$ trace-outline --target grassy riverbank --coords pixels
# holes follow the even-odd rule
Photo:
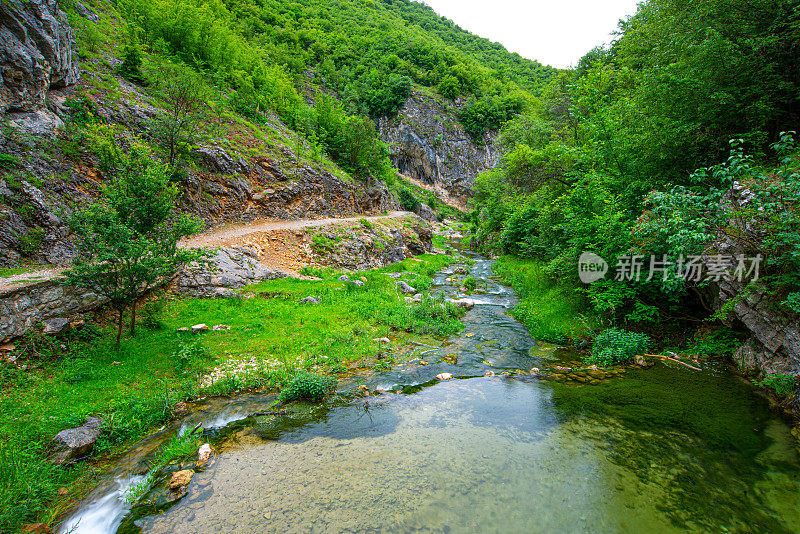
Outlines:
[[[39,338],[20,343],[37,352],[24,362],[28,369],[0,366],[0,532],[14,532],[20,525],[33,521],[52,522],[91,484],[91,471],[85,462],[69,468],[55,468],[44,459],[44,446],[58,431],[79,425],[90,415],[104,418],[104,428],[95,452],[110,453],[143,436],[172,416],[172,407],[179,401],[206,395],[222,395],[245,389],[279,390],[299,368],[333,376],[345,373],[353,365],[383,368],[393,362],[394,350],[413,335],[443,336],[462,329],[456,310],[425,298],[422,304],[407,306],[387,273],[409,271],[402,278],[421,291],[430,287],[432,274],[452,261],[451,257],[426,255],[379,270],[357,274],[367,280],[364,288],[336,280],[340,273],[328,271],[320,281],[290,279],[272,281],[246,288],[253,298],[205,300],[169,300],[143,314],[136,337],[125,338],[119,348],[114,347],[110,326],[92,325],[59,341]],[[202,334],[177,333],[178,328],[199,324],[230,326],[230,330],[213,331]],[[320,305],[299,305],[300,299],[310,296],[320,297]],[[393,341],[388,347],[375,340],[387,336]]]
[[[555,343],[565,343],[589,338],[600,330],[600,319],[576,288],[556,284],[545,272],[541,262],[507,256],[497,259],[494,269],[495,273],[501,276],[502,281],[512,287],[520,298],[511,315],[524,324],[534,338]]]

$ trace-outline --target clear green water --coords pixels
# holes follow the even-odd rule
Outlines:
[[[372,386],[403,388],[407,393],[381,395],[345,404],[312,407],[294,406],[289,416],[252,418],[229,427],[219,438],[220,454],[209,469],[195,475],[187,496],[166,511],[143,517],[141,508],[123,524],[125,530],[151,533],[350,532],[800,532],[800,465],[797,446],[786,425],[775,418],[749,385],[721,366],[700,372],[662,366],[647,370],[630,370],[625,376],[597,385],[551,383],[530,377],[483,377],[484,370],[523,369],[571,359],[576,355],[537,345],[507,313],[514,296],[494,282],[490,294],[466,317],[467,331],[425,358],[434,365],[409,365],[373,379]],[[459,379],[438,383],[429,380],[441,371],[453,372]],[[478,262],[473,273],[489,281],[490,263]],[[458,363],[435,363],[448,353],[458,355]]]

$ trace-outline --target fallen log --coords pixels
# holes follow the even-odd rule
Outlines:
[[[668,356],[660,355],[644,354],[645,357],[662,359],[663,360],[668,360],[685,366],[691,369],[698,371],[702,371],[702,369],[698,367],[689,364],[677,359]]]

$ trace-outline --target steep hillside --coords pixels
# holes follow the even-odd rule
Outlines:
[[[0,267],[64,262],[73,255],[67,222],[74,207],[92,200],[136,146],[169,164],[182,191],[181,209],[204,218],[207,225],[264,218],[287,219],[375,213],[398,207],[390,192],[397,170],[463,199],[470,196],[473,178],[497,162],[491,131],[533,101],[532,90],[552,77],[554,71],[469,34],[417,3],[332,0],[321,2],[233,2],[208,4],[193,0],[62,1],[51,0],[38,7],[19,1],[3,3],[5,44],[26,50],[21,60],[6,47],[2,61],[7,72],[0,101],[6,114],[0,149],[4,155],[0,196],[5,216],[0,219]],[[28,34],[16,38],[15,27],[27,27]]]

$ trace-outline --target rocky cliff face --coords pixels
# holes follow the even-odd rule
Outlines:
[[[761,282],[747,284],[739,280],[722,278],[712,289],[714,310],[729,310],[724,320],[727,326],[749,333],[749,340],[734,353],[734,361],[744,372],[754,374],[792,374],[800,377],[800,321],[781,311],[775,298],[771,296]],[[749,255],[747,250],[743,250],[729,235],[722,235],[710,246],[708,255],[703,258],[707,266],[715,253],[735,257],[741,254]],[[725,198],[725,209],[744,208],[749,204],[753,194],[745,187],[737,183]]]
[[[495,136],[487,133],[479,144],[473,141],[455,117],[462,102],[452,102],[437,95],[416,89],[395,117],[379,119],[378,126],[380,137],[389,146],[393,162],[401,173],[429,184],[439,185],[454,197],[464,199],[471,196],[474,178],[482,171],[495,167],[499,160],[499,151],[495,146]]]
[[[50,88],[61,87],[76,83],[79,77],[78,55],[72,28],[68,24],[66,14],[59,8],[56,0],[3,0],[0,5],[0,112],[15,111],[31,112],[44,108],[47,92]]]
[[[800,375],[800,322],[790,319],[775,309],[775,304],[765,293],[762,287],[749,292],[744,292],[744,286],[736,282],[724,282],[720,284],[719,306],[732,301],[732,310],[726,319],[729,326],[744,328],[750,333],[750,337],[744,345],[738,349],[734,355],[734,360],[742,370],[749,373],[786,374]]]

